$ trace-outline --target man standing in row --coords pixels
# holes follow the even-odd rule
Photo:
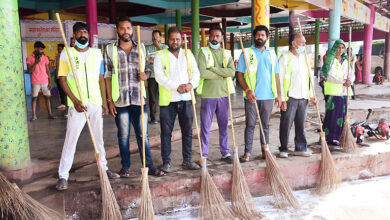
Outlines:
[[[161,154],[163,163],[160,168],[165,172],[172,172],[171,160],[170,156],[171,150],[171,140],[176,114],[178,116],[182,134],[182,142],[183,168],[192,170],[201,168],[196,163],[192,162],[192,137],[193,111],[191,101],[191,89],[196,88],[199,82],[199,72],[196,61],[190,50],[187,51],[188,59],[183,49],[181,49],[182,43],[182,35],[181,30],[176,27],[171,27],[168,31],[168,38],[169,48],[157,52],[154,62],[154,68],[156,80],[159,85],[159,94],[161,137]],[[187,75],[189,70],[191,78]]]
[[[289,136],[292,124],[294,123],[295,129],[295,136],[294,140],[295,146],[295,151],[294,155],[307,157],[311,155],[311,153],[307,151],[307,142],[305,134],[305,126],[307,111],[308,100],[310,99],[311,103],[315,105],[316,104],[310,83],[310,78],[314,75],[309,71],[304,53],[306,40],[302,34],[296,34],[291,37],[290,47],[290,51],[284,54],[282,54],[279,60],[281,85],[283,91],[282,96],[281,116],[279,137],[281,145],[279,149],[281,158],[288,158],[288,146]]]
[[[230,163],[234,162],[233,161],[228,143],[229,102],[227,95],[227,82],[228,80],[230,93],[234,93],[234,86],[231,77],[233,77],[235,73],[234,63],[229,51],[221,48],[221,43],[223,40],[223,31],[220,27],[216,26],[209,29],[209,47],[202,47],[198,57],[198,65],[201,79],[197,91],[202,97],[201,102],[200,116],[201,122],[201,135],[202,151],[203,157],[208,157],[210,127],[213,119],[214,113],[216,114],[219,130],[219,136],[220,151],[222,156],[221,160]]]
[[[152,39],[153,43],[152,45],[146,46],[146,49],[147,57],[151,65],[150,67],[151,71],[151,75],[147,81],[148,85],[149,104],[150,112],[151,123],[156,124],[160,121],[156,117],[157,108],[158,86],[158,85],[155,79],[154,72],[154,68],[153,66],[154,62],[154,58],[158,50],[161,50],[169,47],[165,44],[161,44],[161,32],[158,30],[153,30],[152,35]]]
[[[88,111],[89,118],[98,151],[102,154],[103,159],[103,163],[107,169],[106,171],[109,178],[119,178],[119,175],[113,172],[107,168],[107,163],[103,139],[103,116],[107,115],[108,111],[106,101],[106,93],[103,76],[104,72],[104,66],[103,59],[100,49],[88,48],[89,42],[89,30],[87,24],[80,22],[76,22],[73,27],[74,38],[76,39],[75,46],[70,49],[70,55],[73,61],[80,88],[81,98],[77,88],[75,79],[65,50],[61,52],[58,76],[60,77],[60,85],[66,94],[68,98],[67,102],[69,107],[68,112],[68,117],[66,134],[59,168],[59,179],[56,186],[57,190],[66,190],[68,187],[69,172],[72,166],[77,142],[81,132],[86,122],[84,111]]]
[[[254,29],[253,34],[255,44],[245,50],[245,55],[247,56],[248,66],[246,66],[243,55],[240,56],[237,71],[238,71],[237,78],[244,91],[246,121],[245,136],[245,151],[244,155],[240,157],[241,162],[245,162],[249,161],[252,149],[254,131],[257,120],[257,116],[254,104],[253,103],[257,104],[260,113],[261,121],[265,136],[266,143],[263,142],[262,134],[260,132],[260,137],[262,152],[262,157],[265,158],[264,149],[264,145],[269,143],[269,123],[272,111],[274,99],[279,109],[281,102],[281,92],[279,80],[279,67],[275,52],[270,50],[265,45],[269,35],[269,31],[267,27],[263,25],[259,25]],[[249,84],[248,73],[250,76],[252,85]]]
[[[145,90],[144,84],[140,87],[140,80],[147,80],[150,74],[149,62],[146,60],[144,44],[138,45],[132,40],[133,34],[133,27],[131,21],[127,16],[116,20],[117,33],[119,37],[119,41],[114,44],[108,45],[104,55],[105,65],[105,79],[107,90],[107,98],[110,114],[115,120],[118,130],[118,142],[120,151],[122,168],[119,174],[122,178],[126,178],[130,177],[129,173],[130,165],[130,153],[129,149],[130,129],[130,123],[134,128],[141,160],[142,161],[142,140],[141,99],[145,98],[140,96],[140,90]],[[148,133],[148,118],[146,104],[144,104],[145,129],[145,151],[146,165],[149,169],[149,174],[156,176],[163,176],[164,173],[154,167],[151,154]],[[139,53],[138,47],[141,47],[141,60],[139,60]],[[139,61],[144,68],[139,71]]]

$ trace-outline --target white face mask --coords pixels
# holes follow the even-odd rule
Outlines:
[[[215,45],[210,42],[209,45],[212,49],[216,50],[220,48],[220,43],[219,43]]]
[[[304,52],[305,48],[304,46],[298,46],[298,48],[296,48],[296,52],[300,54]]]

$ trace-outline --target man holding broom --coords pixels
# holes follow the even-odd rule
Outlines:
[[[75,40],[75,46],[70,49],[71,58],[72,57],[81,91],[82,100],[80,100],[80,94],[78,93],[75,79],[72,73],[70,64],[65,49],[61,54],[58,74],[61,86],[68,98],[67,102],[69,107],[68,112],[67,130],[59,168],[59,179],[56,186],[57,190],[66,190],[68,187],[68,182],[69,172],[73,162],[77,141],[86,122],[84,111],[88,111],[90,121],[94,138],[97,146],[98,151],[102,154],[103,161],[100,161],[106,166],[107,162],[105,158],[105,152],[103,138],[103,116],[107,115],[108,111],[106,101],[106,93],[103,76],[104,72],[104,64],[102,55],[100,49],[89,48],[89,30],[87,24],[80,22],[76,22],[73,27],[73,33]],[[119,178],[119,175],[108,169],[106,171],[109,178]]]
[[[133,27],[130,18],[124,17],[116,20],[117,33],[119,37],[119,42],[107,46],[104,54],[105,68],[105,79],[107,90],[107,98],[110,114],[115,120],[118,130],[118,140],[120,151],[122,167],[119,174],[123,178],[129,178],[130,158],[129,144],[130,134],[130,124],[132,124],[135,131],[139,151],[142,160],[142,142],[141,99],[145,98],[140,96],[140,90],[145,91],[144,83],[141,89],[140,80],[147,80],[151,72],[149,62],[146,60],[144,44],[138,45],[132,40],[133,34]],[[155,176],[162,176],[166,174],[154,167],[151,155],[147,129],[148,119],[146,105],[144,105],[145,129],[145,151],[146,165],[149,169],[149,174]],[[144,72],[139,71],[139,61],[142,65],[146,65]],[[139,56],[138,47],[141,47],[141,55]]]
[[[279,67],[276,54],[265,45],[269,35],[269,31],[267,27],[263,25],[259,25],[254,29],[253,34],[255,44],[245,50],[248,57],[248,68],[246,67],[243,54],[240,56],[237,68],[237,78],[244,92],[246,123],[245,134],[245,154],[239,158],[241,162],[245,162],[249,161],[252,149],[254,131],[257,119],[256,110],[253,103],[257,103],[261,119],[261,121],[264,131],[266,142],[265,144],[260,136],[262,152],[262,158],[265,159],[264,149],[264,145],[269,143],[269,123],[272,111],[274,101],[277,103],[278,109],[281,105],[281,92],[279,80]],[[251,86],[247,75],[249,73],[253,84]]]
[[[176,114],[178,116],[182,134],[182,150],[183,160],[182,167],[185,169],[195,170],[201,168],[196,163],[192,162],[192,136],[193,112],[190,93],[192,88],[197,88],[199,81],[199,72],[196,61],[192,53],[188,50],[188,60],[185,54],[185,51],[181,49],[182,43],[182,35],[181,30],[176,27],[171,27],[168,31],[168,42],[169,48],[158,51],[154,60],[154,68],[156,81],[159,85],[160,124],[161,128],[161,154],[163,163],[160,168],[165,172],[172,172],[171,160],[170,156],[171,150],[171,140]],[[190,70],[191,80],[188,76],[188,67]]]
[[[227,94],[226,77],[229,81],[229,92],[234,92],[234,86],[231,77],[233,77],[235,73],[234,63],[229,51],[225,50],[221,47],[221,43],[223,40],[223,30],[217,26],[209,28],[209,47],[202,47],[198,57],[198,65],[201,77],[197,93],[201,95],[201,107],[200,111],[201,127],[201,135],[202,151],[203,157],[208,158],[209,138],[210,128],[214,114],[215,113],[217,117],[220,139],[219,137],[220,151],[222,156],[221,160],[231,164],[233,161],[228,144],[228,132],[229,110],[229,106]]]
[[[311,92],[309,73],[313,79],[313,74],[310,72],[306,63],[304,53],[306,40],[302,34],[294,34],[290,39],[290,51],[281,55],[279,60],[281,85],[282,95],[281,115],[280,124],[280,130],[279,137],[281,145],[279,149],[281,158],[288,158],[288,144],[291,127],[294,121],[295,129],[295,137],[294,141],[295,145],[295,151],[294,155],[307,157],[311,155],[311,153],[307,151],[307,143],[305,133],[305,124],[307,112],[307,106],[309,98],[311,103],[316,104],[312,90]]]

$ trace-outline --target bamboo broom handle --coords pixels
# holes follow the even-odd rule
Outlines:
[[[56,16],[59,26],[63,41],[65,46],[65,50],[67,54],[68,60],[70,62],[71,66],[71,70],[74,77],[76,83],[76,87],[80,97],[80,100],[82,100],[82,96],[78,79],[77,73],[76,73],[74,65],[73,60],[70,55],[69,47],[67,43],[65,35],[61,21],[59,13],[56,13]],[[97,148],[95,140],[90,123],[87,110],[86,112],[85,110],[84,112],[89,130],[95,152],[96,153],[100,153]]]
[[[269,150],[268,145],[266,142],[265,136],[264,133],[262,124],[258,107],[257,103],[257,99],[254,104],[255,106],[257,116],[260,129],[262,136],[263,142],[265,146],[265,149],[263,150]],[[249,68],[247,60],[245,53],[245,50],[243,44],[242,39],[243,38],[239,37],[240,43],[242,49],[242,53],[244,58],[246,69],[247,74],[250,86],[249,84],[248,86],[251,90],[252,84],[251,77],[248,70]],[[253,91],[254,93],[254,90]]]
[[[144,122],[145,124],[144,111],[144,102],[143,80],[140,80],[140,91],[141,109],[141,123],[142,141],[142,146],[143,164],[143,168],[147,167],[146,166],[145,147],[145,127]],[[142,71],[141,54],[141,48],[140,31],[140,27],[138,24],[137,29],[137,37],[138,49],[139,67],[139,73],[143,72]]]
[[[350,25],[349,30],[349,37],[347,53],[348,53],[348,66],[347,81],[349,80],[350,68],[350,60],[351,54],[348,50],[350,49],[350,45],[352,36],[351,37],[352,33],[352,28]],[[348,123],[349,118],[348,120],[348,109],[349,95],[348,97],[349,93],[349,86],[347,87],[346,104],[346,114],[345,119]]]
[[[199,129],[197,119],[196,108],[195,103],[195,99],[193,89],[193,87],[190,92],[191,96],[192,106],[194,114],[194,118],[198,139],[199,150],[200,152],[200,157],[203,158],[201,142]],[[188,67],[192,61],[191,59],[190,61],[187,52],[187,35],[185,34],[184,33],[185,53],[187,64],[187,68],[188,78],[190,82],[191,76],[191,75],[190,71]]]

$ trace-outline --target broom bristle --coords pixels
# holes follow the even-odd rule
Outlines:
[[[346,121],[345,119],[343,126],[342,133],[340,139],[340,147],[342,147],[344,152],[349,153],[357,152],[356,151],[358,147],[351,131],[350,126],[347,119]]]
[[[18,186],[9,182],[4,175],[0,173],[0,219],[8,219],[29,220],[33,219],[54,220],[60,220],[65,218],[62,215],[54,210],[47,207],[37,201],[27,194],[20,190]]]
[[[237,151],[234,151],[233,172],[232,177],[233,175],[232,186],[232,208],[235,215],[239,218],[245,220],[259,219],[263,218],[263,215],[255,209],[255,206],[251,195],[239,160]]]
[[[225,202],[225,201],[215,185],[206,167],[206,163],[205,158],[201,157],[200,161],[201,167],[201,178],[200,201],[200,208],[199,212],[198,217],[203,220],[212,220],[221,219],[226,220],[231,219],[231,220],[235,219],[232,211]]]
[[[341,181],[341,180],[338,173],[333,159],[329,149],[325,140],[324,134],[321,134],[321,159],[319,175],[319,180],[317,186],[317,192],[320,193],[327,193],[333,191]]]
[[[121,220],[122,218],[121,214],[120,209],[108,178],[105,165],[101,162],[102,160],[102,156],[100,153],[96,153],[96,158],[100,158],[97,161],[100,180],[102,199],[102,212],[101,219],[104,220]]]
[[[142,174],[142,183],[141,198],[141,202],[139,212],[139,219],[142,220],[154,220],[155,218],[151,194],[148,181],[148,168],[141,168]]]
[[[276,202],[276,206],[280,208],[285,206],[286,203],[290,204],[292,207],[297,208],[299,207],[299,204],[293,193],[291,188],[286,180],[282,174],[279,168],[276,163],[276,160],[272,154],[269,150],[267,146],[265,147],[266,163],[266,174],[271,190]]]

